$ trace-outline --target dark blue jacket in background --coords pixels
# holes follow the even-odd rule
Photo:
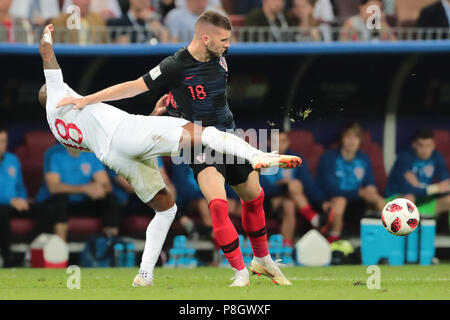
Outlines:
[[[5,205],[10,205],[11,199],[16,198],[20,198],[27,199],[27,193],[24,185],[22,173],[20,163],[18,159],[14,154],[6,152],[0,160],[0,204]]]
[[[435,149],[428,160],[422,160],[416,156],[414,149],[411,147],[399,154],[395,162],[388,179],[386,189],[386,196],[413,194],[420,197],[426,195],[426,188],[431,184],[442,181],[449,178],[449,174],[442,154]],[[412,171],[416,176],[421,184],[421,187],[413,187],[405,178],[405,173],[408,171]]]
[[[342,196],[351,201],[357,200],[359,197],[359,188],[371,185],[375,185],[375,181],[369,156],[365,153],[359,150],[352,161],[345,161],[341,154],[341,149],[334,149],[325,152],[321,157],[317,169],[316,180],[328,198],[338,196]]]

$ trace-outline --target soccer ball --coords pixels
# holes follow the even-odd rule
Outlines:
[[[383,225],[387,231],[394,235],[403,236],[407,235],[414,231],[418,225],[420,220],[419,212],[415,204],[408,200],[403,198],[397,198],[392,201],[388,202],[385,206],[382,211],[381,218]]]

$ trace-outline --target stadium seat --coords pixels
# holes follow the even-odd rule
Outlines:
[[[361,150],[369,155],[371,161],[373,173],[374,175],[377,188],[380,193],[383,194],[387,178],[384,166],[383,153],[382,147],[377,143],[372,141],[370,131],[363,131],[363,141],[361,146]]]
[[[290,144],[290,149],[298,153],[305,158],[312,173],[314,175],[317,166],[320,158],[324,150],[323,146],[315,143],[314,138],[312,132],[303,130],[294,130],[289,132]]]
[[[102,226],[102,222],[101,218],[93,217],[71,217],[68,221],[69,229],[68,231],[71,236],[76,235],[86,235],[97,234],[101,232]]]
[[[23,217],[15,217],[10,219],[10,225],[13,241],[17,242],[20,241],[24,241],[31,240],[31,236],[34,229],[35,223],[34,219]]]
[[[448,130],[434,130],[434,136],[436,144],[436,149],[442,153],[445,160],[446,160],[447,167],[450,171],[450,131]]]
[[[243,15],[229,15],[228,17],[233,27],[240,27],[244,25],[245,21],[245,16]]]
[[[33,198],[37,193],[43,180],[43,161],[46,150],[55,144],[56,140],[50,131],[32,131],[24,134],[24,144],[20,145],[16,148],[15,153],[18,157],[20,161],[25,184],[29,197]]]
[[[411,27],[415,26],[421,10],[426,7],[440,0],[396,0],[397,24],[398,26],[403,27]]]

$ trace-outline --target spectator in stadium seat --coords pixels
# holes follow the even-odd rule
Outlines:
[[[333,5],[330,0],[317,0],[314,6],[313,16],[319,24],[318,28],[319,28],[321,34],[324,41],[333,41],[333,36],[332,27],[337,24],[337,20],[334,13],[334,9]]]
[[[78,11],[75,10],[69,13],[63,13],[51,20],[51,22],[55,28],[53,36],[56,42],[69,43],[86,44],[105,43],[107,40],[106,25],[101,15],[94,12],[90,11],[90,6],[91,0],[73,0],[73,4],[79,8],[79,17],[78,15]]]
[[[297,219],[297,215],[304,217],[313,227],[318,229],[325,233],[329,224],[328,218],[332,218],[333,213],[329,202],[327,202],[324,194],[313,179],[306,161],[303,157],[302,166],[291,170],[278,170],[273,174],[260,174],[261,183],[266,195],[265,205],[268,209],[266,212],[276,216],[276,218],[281,218],[281,234],[283,235],[284,245],[289,246],[293,246]],[[279,150],[280,154],[288,153],[295,156],[295,152],[289,150],[290,141],[287,132],[281,132],[277,135],[274,135],[273,139],[278,139]],[[326,213],[319,214],[322,211]]]
[[[284,0],[262,0],[262,8],[255,9],[248,13],[245,18],[245,27],[264,27],[268,31],[261,33],[259,31],[253,32],[249,31],[245,38],[246,41],[278,41],[276,42],[292,40],[292,35],[288,31],[290,26],[294,26],[294,22],[292,18],[284,8],[285,4]]]
[[[12,2],[12,0],[0,0],[0,42],[19,43],[33,43],[33,36],[31,30],[31,25],[27,19],[19,18],[15,18],[11,16],[9,12]]]
[[[119,18],[110,20],[107,23],[109,27],[113,27],[115,29],[119,28],[119,30],[113,30],[112,37],[116,42],[124,44],[129,43],[149,43],[153,38],[160,42],[169,42],[169,34],[167,29],[160,23],[160,15],[151,9],[149,0],[129,0],[130,7],[126,14]],[[120,30],[120,27],[126,27],[128,30]]]
[[[38,26],[42,26],[48,21],[52,18],[60,14],[60,10],[58,0],[13,0],[11,7],[9,11],[12,17],[26,19],[33,25]]]
[[[121,8],[119,0],[91,0],[90,7],[89,5],[89,10],[96,13],[101,15],[105,21],[114,18],[118,18],[122,15]],[[74,4],[72,0],[64,0],[62,8],[62,11],[66,12],[69,6]]]
[[[18,159],[14,154],[7,152],[8,137],[8,133],[6,129],[0,126],[0,253],[3,258],[4,263],[4,267],[11,267],[12,261],[10,247],[11,241],[10,218],[13,216],[24,216],[30,210],[30,206],[27,200],[27,193],[24,185],[20,163]]]
[[[108,236],[114,236],[118,234],[118,229],[120,216],[118,200],[113,194],[111,183],[102,163],[92,153],[71,151],[59,144],[47,149],[44,158],[44,182],[36,198],[36,202],[45,202],[55,208],[55,212],[43,213],[40,218],[43,224],[64,240],[67,238],[69,216],[84,214],[101,215],[103,219],[103,232]]]
[[[389,176],[386,188],[386,192],[387,200],[390,201],[398,197],[407,198],[416,204],[419,208],[419,212],[423,215],[434,218],[443,213],[450,212],[450,176],[443,157],[441,153],[435,149],[435,143],[432,130],[426,129],[420,129],[416,131],[410,147],[400,152]]]
[[[368,155],[359,150],[362,140],[362,128],[358,123],[352,122],[342,127],[339,137],[339,147],[324,153],[321,158],[317,170],[317,182],[330,200],[335,213],[328,237],[329,243],[339,239],[343,230],[344,214],[353,220],[356,218],[358,222],[364,208],[368,205],[372,206],[376,210],[381,211],[385,204],[385,200],[378,192],[376,187],[370,159]]]
[[[209,9],[213,10],[218,11],[215,7],[210,7],[207,0],[185,0],[186,6],[177,7],[169,12],[166,17],[164,23],[168,29],[171,36],[173,42],[189,42],[192,40],[194,33],[194,26],[197,19],[202,13]],[[226,13],[220,12],[224,14]]]
[[[318,23],[314,17],[313,13],[315,4],[316,4],[317,0],[293,0],[293,6],[289,13],[294,24],[294,26],[305,29],[305,31],[296,32],[294,40],[297,41],[317,41],[321,40],[321,36],[317,27]]]
[[[248,14],[250,12],[255,9],[263,7],[262,6],[262,0],[239,0],[241,1],[236,1],[236,5],[235,14],[244,15]]]
[[[340,41],[358,41],[381,40],[385,41],[388,40],[396,40],[395,36],[390,31],[390,27],[386,20],[383,10],[383,4],[381,0],[360,0],[360,11],[359,15],[352,16],[345,21],[341,30],[340,37]],[[377,6],[380,10],[380,17],[375,17],[373,11],[367,10],[371,6]],[[374,24],[378,21],[380,23],[379,27]]]
[[[417,28],[443,28],[448,29],[450,25],[450,1],[446,0],[441,0],[422,9],[419,15],[417,22]],[[438,34],[433,32],[432,37],[434,39],[438,39]],[[447,40],[448,34],[446,34],[442,37]]]

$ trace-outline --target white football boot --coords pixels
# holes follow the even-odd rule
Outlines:
[[[138,274],[135,277],[132,284],[133,287],[140,287],[151,286],[153,285],[152,278],[153,277],[149,277],[148,273],[140,270]]]
[[[297,156],[285,155],[281,155],[274,153],[262,153],[257,155],[256,155],[251,159],[251,163],[252,167],[256,170],[260,170],[263,168],[277,167],[289,169],[297,167],[302,164],[302,159]]]
[[[234,280],[232,284],[229,285],[229,287],[242,287],[249,286],[250,283],[249,278],[249,273],[247,269],[248,268],[245,268],[241,270],[240,271],[234,268],[233,269],[235,272],[235,276],[232,277],[231,280]]]
[[[249,268],[252,273],[259,275],[257,276],[263,275],[271,279],[273,283],[281,285],[293,285],[284,275],[279,268],[286,265],[280,263],[280,260],[273,261],[269,256],[264,258],[254,258],[251,263]]]

